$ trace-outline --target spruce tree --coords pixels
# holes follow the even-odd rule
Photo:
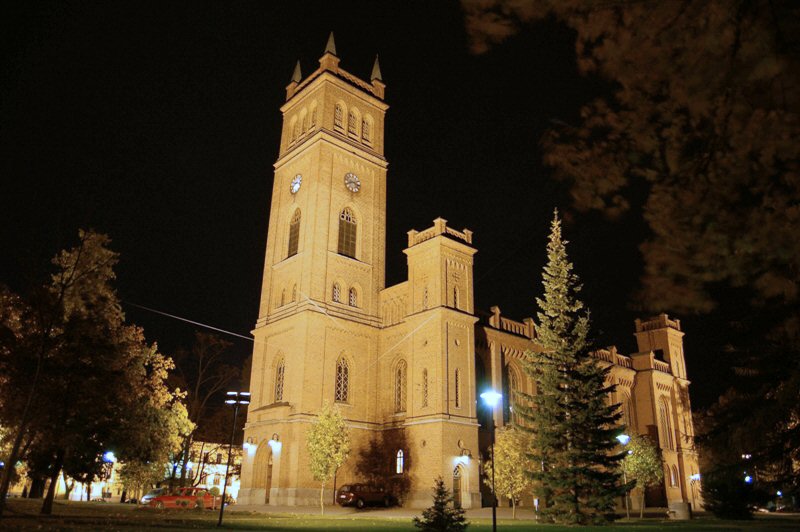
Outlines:
[[[529,473],[537,485],[536,491],[544,499],[545,507],[540,514],[545,521],[574,524],[600,523],[613,518],[615,498],[624,494],[616,464],[624,455],[614,450],[618,445],[616,438],[623,430],[616,423],[620,416],[616,411],[618,405],[609,405],[607,399],[613,387],[605,384],[609,368],[600,366],[591,355],[589,337],[590,322],[588,311],[577,297],[581,286],[569,260],[561,233],[561,225],[556,211],[552,222],[547,252],[548,260],[543,272],[544,296],[536,299],[539,307],[537,337],[543,351],[528,354],[525,370],[537,384],[537,394],[524,398],[532,407],[520,408],[521,424],[533,431],[533,446],[529,455]]]
[[[445,486],[442,477],[437,477],[433,490],[434,496],[433,505],[423,511],[422,518],[414,517],[413,522],[416,527],[426,532],[462,532],[466,530],[468,524],[464,515],[465,511],[461,508],[456,508],[452,505],[453,499]]]

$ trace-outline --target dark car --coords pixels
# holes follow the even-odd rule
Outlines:
[[[381,505],[387,507],[391,506],[394,502],[394,498],[383,487],[369,484],[350,484],[342,486],[338,491],[337,502],[342,506],[348,506],[353,505],[360,509],[368,505]]]

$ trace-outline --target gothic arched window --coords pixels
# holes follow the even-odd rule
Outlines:
[[[349,367],[346,360],[344,358],[340,358],[337,363],[336,370],[335,395],[335,402],[348,402],[349,392]]]
[[[422,377],[422,407],[428,407],[428,397],[429,393],[428,386],[428,370],[423,368]]]
[[[404,470],[404,454],[402,448],[396,452],[396,474],[403,474]]]
[[[291,299],[292,302],[296,302],[297,300],[297,286],[295,283],[292,288],[292,292]]]
[[[455,369],[454,383],[455,401],[455,407],[460,409],[461,403],[461,373],[460,369]]]
[[[348,134],[355,136],[357,135],[357,127],[358,119],[356,113],[352,110],[351,110],[348,117]]]
[[[661,435],[662,447],[667,449],[674,450],[673,435],[672,436],[671,423],[669,417],[669,410],[665,399],[662,397],[659,403],[659,427]]]
[[[317,110],[316,106],[312,108],[312,110],[310,114],[310,123],[309,127],[310,129],[314,129],[316,128],[317,116]]]
[[[678,472],[677,467],[673,465],[670,469],[670,486],[673,487],[678,487]]]
[[[406,396],[407,366],[405,361],[401,360],[397,365],[395,372],[395,413],[401,413],[406,411]]]
[[[371,143],[371,125],[368,119],[365,117],[362,121],[362,140],[366,143]]]
[[[289,229],[288,250],[287,257],[291,257],[297,254],[299,243],[299,234],[301,218],[301,213],[300,209],[296,209],[290,222]]]
[[[621,394],[621,399],[622,421],[629,431],[633,425],[633,420],[632,415],[633,411],[630,397],[624,390]]]
[[[346,208],[341,211],[339,219],[338,253],[351,258],[355,258],[356,254],[356,245],[357,223],[354,213],[350,208]]]
[[[349,290],[348,298],[348,302],[350,306],[356,307],[358,306],[357,293],[356,289],[352,286]]]
[[[332,300],[335,302],[340,303],[341,301],[341,288],[339,284],[340,283],[334,283],[332,289]]]
[[[344,122],[343,124],[344,116],[344,109],[342,104],[338,103],[335,105],[334,118],[334,127],[340,130],[344,128]]]
[[[283,401],[284,384],[285,374],[285,359],[281,356],[278,361],[275,367],[274,394],[274,402],[279,402]]]

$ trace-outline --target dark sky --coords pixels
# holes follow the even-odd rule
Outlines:
[[[425,229],[440,215],[453,226],[476,231],[476,304],[483,309],[497,303],[509,317],[535,316],[549,222],[554,206],[566,213],[570,254],[585,285],[583,296],[591,309],[600,345],[617,344],[623,353],[634,350],[631,298],[642,266],[637,246],[647,231],[636,214],[612,223],[596,215],[572,213],[565,185],[554,181],[541,163],[539,140],[553,120],[576,121],[581,104],[610,90],[604,83],[577,75],[574,59],[574,34],[552,22],[535,25],[483,56],[471,56],[458,2],[272,2],[228,3],[129,2],[21,3],[3,15],[0,138],[3,189],[0,195],[0,281],[23,291],[29,278],[41,278],[54,252],[75,242],[78,228],[92,228],[109,234],[120,257],[117,286],[122,299],[246,335],[256,321],[272,183],[286,85],[299,58],[305,76],[317,67],[329,31],[334,30],[341,67],[365,79],[378,52],[387,89],[386,156],[388,160],[387,285],[404,280],[406,272],[404,249],[407,229]],[[713,397],[700,320],[680,315],[687,333],[687,365],[693,378],[695,406]],[[168,352],[191,341],[194,327],[128,306],[125,312]],[[238,358],[248,355],[251,345],[245,340],[234,340]]]

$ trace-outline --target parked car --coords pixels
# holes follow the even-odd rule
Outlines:
[[[215,507],[215,497],[207,490],[203,488],[188,487],[179,488],[172,493],[164,493],[153,498],[148,502],[149,506],[160,509],[165,508],[194,508],[199,509]]]
[[[381,505],[387,507],[391,506],[395,501],[394,497],[383,488],[385,487],[368,484],[351,484],[342,486],[338,491],[337,502],[342,506],[346,506],[353,505],[360,509],[370,505]]]
[[[148,504],[152,499],[165,493],[166,493],[166,488],[157,488],[153,489],[148,492],[141,498],[140,503],[143,504]]]

